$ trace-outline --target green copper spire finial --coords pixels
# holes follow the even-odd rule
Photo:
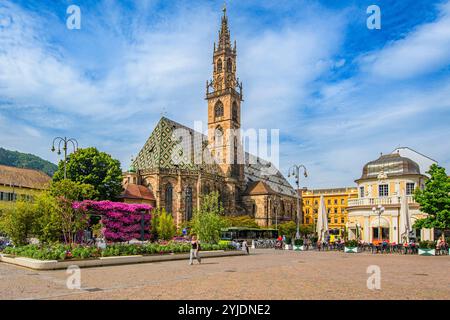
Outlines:
[[[136,170],[134,164],[134,158],[132,155],[131,159],[131,163],[130,166],[128,170],[129,173],[136,173]]]

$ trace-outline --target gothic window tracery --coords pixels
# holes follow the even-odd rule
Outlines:
[[[232,72],[233,62],[232,64],[232,59],[230,58],[228,58],[227,63],[227,72],[231,73]]]
[[[215,106],[215,115],[216,119],[218,117],[223,117],[224,115],[224,107],[222,102],[220,101],[218,101]]]
[[[192,189],[191,187],[187,187],[185,191],[186,192],[185,197],[185,213],[186,221],[190,221],[192,218],[192,202],[193,204],[192,197]]]
[[[165,191],[165,209],[167,213],[172,213],[173,194],[173,188],[171,184],[169,182],[166,186]]]

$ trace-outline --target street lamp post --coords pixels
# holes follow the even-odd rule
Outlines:
[[[378,215],[379,219],[378,237],[379,243],[382,239],[381,234],[381,216],[382,214],[385,210],[385,208],[379,204],[378,207],[373,207],[372,209],[373,213]]]
[[[296,239],[300,239],[299,222],[300,224],[300,196],[298,193],[300,189],[299,183],[300,177],[300,168],[304,168],[304,177],[307,178],[308,176],[306,167],[303,165],[295,165],[290,168],[288,173],[288,177],[291,177],[291,174],[294,178],[295,176],[297,189],[296,191],[297,195],[297,226]]]
[[[69,138],[69,139],[65,137],[64,138],[60,137],[56,137],[53,141],[51,151],[54,152],[56,151],[55,144],[56,143],[58,147],[57,154],[60,155],[61,153],[61,143],[63,148],[64,154],[64,179],[68,178],[67,177],[66,166],[67,160],[67,156],[68,144],[71,143],[73,147],[75,153],[78,149],[78,142],[77,140],[73,138]]]

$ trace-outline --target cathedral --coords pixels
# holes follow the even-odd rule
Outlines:
[[[192,218],[195,208],[199,207],[204,195],[214,191],[218,192],[226,215],[250,215],[261,227],[270,227],[283,222],[296,219],[296,192],[281,173],[271,163],[256,156],[243,151],[240,134],[241,122],[241,108],[243,100],[243,87],[237,76],[237,57],[236,42],[232,44],[226,11],[224,7],[218,43],[214,45],[213,62],[214,66],[213,79],[206,82],[206,98],[208,109],[208,134],[205,135],[163,116],[123,177],[124,189],[123,200],[129,202],[147,202],[172,214],[178,228]]]

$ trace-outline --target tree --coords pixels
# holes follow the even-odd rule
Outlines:
[[[152,213],[151,222],[151,228],[150,235],[151,233],[151,238],[153,241],[157,241],[159,237],[158,232],[159,218],[162,210],[166,211],[163,209],[157,208],[159,209],[155,209]]]
[[[58,201],[58,211],[59,221],[63,237],[66,244],[72,245],[76,240],[77,235],[88,227],[89,222],[89,218],[87,214],[82,210],[78,210],[73,208],[71,201],[63,197],[59,197],[55,199]]]
[[[227,227],[234,227],[253,228],[259,228],[259,225],[256,223],[255,219],[249,216],[238,216],[234,217],[227,217],[225,218],[225,222]]]
[[[294,237],[296,233],[297,227],[296,223],[292,221],[290,221],[278,225],[279,234],[281,235],[285,235],[288,238],[292,238]]]
[[[35,197],[35,216],[36,220],[34,232],[35,236],[43,243],[51,243],[59,241],[62,237],[62,232],[61,228],[62,224],[62,218],[60,212],[59,204],[56,198],[51,195],[50,192],[45,192]]]
[[[174,236],[176,232],[176,228],[174,222],[174,220],[172,214],[166,212],[163,208],[160,213],[159,212],[157,227],[156,225],[157,230],[157,234],[159,239],[167,240],[171,240]]]
[[[32,232],[35,226],[36,219],[35,218],[35,205],[29,202],[20,200],[15,203],[15,205],[5,209],[0,219],[0,228],[3,232],[9,236],[13,243],[17,246],[26,245],[27,243],[27,239],[32,236]]]
[[[88,184],[84,184],[79,182],[75,182],[67,179],[65,179],[58,181],[52,181],[49,190],[51,196],[56,197],[63,197],[66,199],[73,201],[79,201],[95,199],[98,195],[98,191],[92,185]]]
[[[440,167],[435,164],[433,164],[427,173],[432,177],[425,182],[425,187],[423,190],[417,189],[414,196],[415,200],[420,204],[421,211],[428,214],[427,218],[417,220],[414,226],[416,228],[433,228],[446,230],[450,229],[450,179],[447,175],[444,168]]]
[[[306,236],[315,232],[314,227],[311,225],[300,225],[299,230],[300,234],[304,236]]]
[[[222,228],[226,227],[225,219],[222,216],[224,210],[219,200],[219,192],[214,192],[204,196],[200,207],[195,210],[193,218],[191,222],[192,232],[198,236],[199,240],[209,243],[218,243],[220,240]]]
[[[119,161],[114,159],[108,154],[103,152],[99,152],[96,148],[90,147],[92,148],[80,149],[70,155],[66,166],[67,174],[67,179],[84,184],[91,184],[98,193],[97,200],[114,200],[122,191],[122,174]],[[64,179],[64,162],[62,161],[58,164],[58,168],[53,177],[53,181],[60,181]]]

